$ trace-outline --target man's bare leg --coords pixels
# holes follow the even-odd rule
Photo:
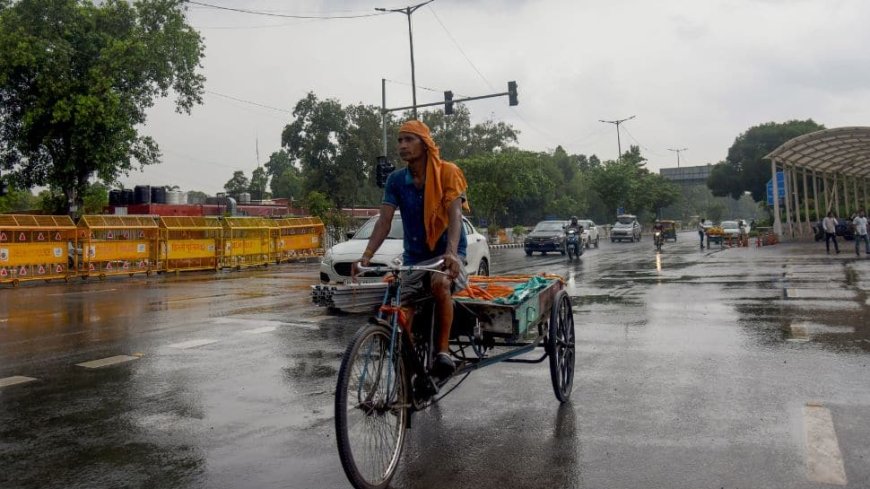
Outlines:
[[[452,296],[450,292],[451,280],[447,277],[441,274],[433,273],[432,276],[431,286],[435,304],[435,313],[438,320],[438,330],[436,346],[439,354],[436,358],[436,367],[440,366],[443,374],[447,375],[451,374],[455,367],[448,354],[450,334],[454,315]]]

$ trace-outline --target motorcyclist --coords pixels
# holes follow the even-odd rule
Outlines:
[[[571,216],[569,224],[565,228],[566,236],[570,230],[574,230],[577,233],[578,237],[582,234],[583,226],[579,224],[577,216]]]
[[[660,220],[657,219],[654,223],[653,230],[653,234],[656,240],[656,244],[664,241],[664,234],[663,236],[664,227]]]

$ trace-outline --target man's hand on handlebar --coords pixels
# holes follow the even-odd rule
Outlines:
[[[461,269],[462,264],[458,257],[454,254],[449,252],[444,254],[444,268],[448,275],[451,279],[455,279],[460,275]]]

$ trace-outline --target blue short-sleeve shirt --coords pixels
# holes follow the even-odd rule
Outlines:
[[[383,203],[398,208],[402,217],[404,236],[403,243],[404,247],[403,260],[404,264],[415,264],[444,254],[447,248],[448,234],[447,230],[442,234],[433,250],[428,249],[423,215],[424,203],[424,189],[417,189],[408,167],[391,172],[387,180],[384,193]],[[460,226],[460,237],[457,249],[457,254],[462,257],[466,256],[467,243],[464,226]]]

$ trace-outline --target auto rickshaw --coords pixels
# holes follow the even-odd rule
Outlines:
[[[676,222],[671,220],[661,220],[660,222],[663,230],[662,233],[664,240],[673,240],[675,243],[677,240],[677,235]]]

